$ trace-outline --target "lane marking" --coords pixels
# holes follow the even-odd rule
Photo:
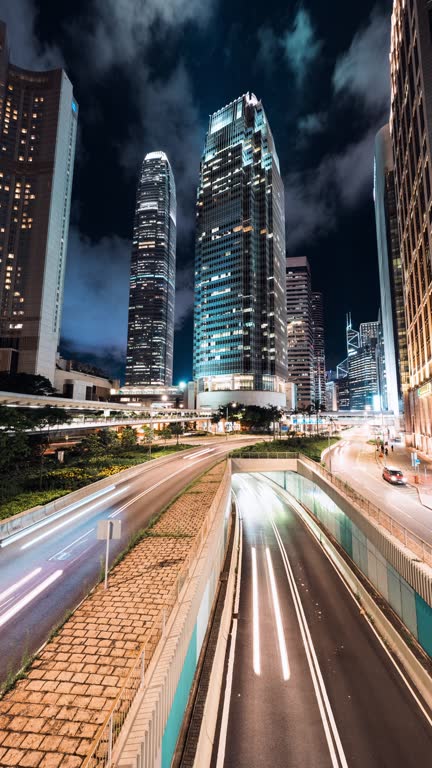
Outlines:
[[[4,601],[8,597],[16,591],[22,586],[32,579],[41,572],[42,568],[38,567],[30,573],[28,574],[17,582],[9,587],[0,594],[0,603]]]
[[[253,625],[253,668],[256,675],[260,676],[261,672],[260,655],[260,639],[259,616],[259,602],[258,585],[257,568],[256,547],[251,547],[252,565],[252,603]]]
[[[61,523],[47,531],[32,539],[32,540],[21,546],[21,550],[25,550],[44,539],[61,529],[92,511],[102,504],[105,504],[124,492],[123,489],[116,492],[85,509],[81,512],[71,517],[69,517]]]
[[[57,558],[67,551],[67,550],[71,548],[92,532],[96,530],[95,528],[92,528],[73,541],[73,542],[66,546],[62,549],[50,557],[49,560],[52,560]]]
[[[182,457],[185,461],[193,458],[197,456],[211,452],[215,451],[215,447],[211,447],[211,448],[204,449],[189,455]]]
[[[0,616],[0,627],[3,626],[20,611],[44,591],[52,584],[63,574],[63,570],[57,570],[13,606]]]
[[[272,594],[276,623],[282,668],[283,679],[286,681],[290,679],[290,669],[284,633],[283,628],[281,612],[277,590],[273,566],[269,549],[267,546],[266,551],[267,564],[270,578],[270,583]]]
[[[282,539],[274,522],[270,517],[270,521],[276,537],[282,557],[298,621],[315,692],[332,762],[333,768],[348,768],[348,766],[323,679],[310,632],[289,560]]]
[[[37,530],[48,525],[65,514],[86,504],[90,501],[116,489],[115,484],[94,493],[82,500],[76,502],[41,520],[22,530],[10,535],[10,536],[0,542],[0,547],[5,547],[24,537],[33,533]],[[121,492],[129,487],[128,485]]]
[[[325,547],[319,536],[321,532],[318,526],[316,531],[312,523],[314,522],[308,518],[307,514],[296,500],[293,497],[288,503],[296,512],[307,528],[312,534],[329,562],[350,596],[356,607],[359,608],[359,604],[350,586],[339,571],[330,554]],[[432,727],[432,718],[427,710],[426,710],[399,664],[395,659],[386,646],[383,640],[368,617],[367,613],[363,612],[361,615],[367,623],[400,676],[413,697],[430,726]]]

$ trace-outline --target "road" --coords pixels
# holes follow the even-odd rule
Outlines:
[[[214,445],[199,446],[169,457],[144,464],[141,472],[132,479],[117,481],[115,475],[111,486],[98,495],[90,492],[85,502],[72,505],[67,515],[53,519],[5,541],[0,549],[0,682],[4,680],[9,672],[17,670],[26,656],[33,653],[43,644],[50,632],[64,617],[68,610],[73,609],[98,581],[105,555],[105,543],[96,539],[97,521],[108,517],[122,519],[122,535],[120,540],[110,542],[110,562],[124,549],[132,534],[146,526],[152,516],[165,507],[173,497],[220,457],[233,448],[230,440]],[[250,444],[249,438],[235,441],[235,447]]]
[[[343,432],[343,440],[331,450],[331,471],[345,481],[366,498],[379,507],[428,543],[432,544],[432,510],[421,502],[417,487],[410,483],[405,486],[393,487],[381,477],[385,459],[380,460],[374,446],[366,443],[370,436],[368,426]],[[393,452],[385,460],[389,465],[396,466],[401,463],[405,472],[407,466],[406,451],[400,444],[396,444]]]
[[[233,629],[220,729],[212,762],[213,768],[252,768],[270,765],[275,768],[425,768],[431,764],[432,744],[432,721],[422,712],[387,653],[318,544],[292,509],[257,475],[237,475],[232,479],[242,518],[242,559],[238,614],[234,608]]]

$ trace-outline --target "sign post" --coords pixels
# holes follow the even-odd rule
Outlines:
[[[109,543],[111,539],[121,539],[121,520],[113,520],[105,519],[98,522],[97,535],[98,540],[106,540],[105,570],[104,588],[107,589],[108,583],[108,574],[109,552]]]

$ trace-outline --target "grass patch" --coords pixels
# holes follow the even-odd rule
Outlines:
[[[268,442],[260,442],[244,449],[237,449],[232,452],[233,456],[240,455],[246,453],[250,454],[259,453],[278,453],[297,452],[301,453],[317,462],[321,462],[321,453],[330,445],[336,444],[339,441],[340,437],[332,437],[329,442],[328,437],[322,437],[312,436],[310,437],[289,437],[285,439]]]

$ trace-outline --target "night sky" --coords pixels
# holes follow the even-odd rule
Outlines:
[[[0,17],[8,23],[12,62],[20,66],[39,69],[63,65],[71,79],[80,109],[62,329],[61,350],[65,356],[93,362],[113,375],[122,375],[125,356],[130,253],[136,185],[140,164],[147,151],[162,150],[168,154],[176,179],[178,210],[177,282],[174,382],[192,377],[194,205],[199,166],[209,114],[250,90],[262,100],[273,132],[285,182],[287,247],[289,255],[307,255],[311,263],[314,290],[323,290],[325,307],[327,367],[334,367],[345,355],[345,313],[351,310],[354,324],[377,319],[379,291],[372,189],[374,133],[389,119],[389,51],[391,0],[353,2],[313,0],[264,0],[74,0],[73,4],[51,0],[0,0]]]

